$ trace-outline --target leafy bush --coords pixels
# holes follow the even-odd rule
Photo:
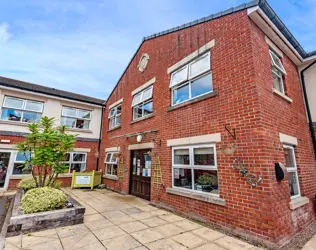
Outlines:
[[[36,188],[36,184],[33,178],[31,177],[29,178],[25,178],[20,181],[18,185],[18,188],[23,189],[25,191],[27,191],[31,189]],[[56,180],[54,185],[51,184],[50,187],[56,188],[59,189],[61,185],[61,181],[57,180]],[[48,183],[48,179],[47,179],[45,184],[47,185]]]
[[[207,174],[203,174],[198,177],[197,183],[200,185],[206,185],[217,186],[218,184],[217,177],[215,175]]]
[[[66,200],[66,195],[60,190],[49,187],[45,187],[41,188],[35,188],[30,190],[24,195],[22,199],[20,208],[25,214],[41,212],[59,209],[64,207]]]

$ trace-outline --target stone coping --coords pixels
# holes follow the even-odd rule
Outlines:
[[[84,217],[85,209],[82,205],[67,194],[67,200],[74,204],[74,208],[66,208],[55,210],[49,211],[30,214],[23,214],[23,212],[19,210],[20,203],[24,193],[22,190],[18,190],[14,199],[13,207],[12,211],[12,215],[10,219],[8,228],[7,232],[7,236],[13,236],[21,234],[25,232],[34,232],[46,229],[50,229],[62,226],[66,226],[78,224],[83,222]]]

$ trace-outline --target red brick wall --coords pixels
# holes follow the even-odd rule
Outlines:
[[[91,151],[87,153],[87,157],[86,168],[87,171],[94,170],[96,170],[97,163],[98,149],[98,142],[81,140],[75,142],[75,148],[87,148],[91,149]],[[21,136],[12,136],[0,135],[0,140],[10,140],[10,144],[12,144],[23,141],[23,137]],[[17,184],[17,183],[21,180],[11,179],[8,188],[11,189],[15,189]],[[60,178],[60,179],[63,183],[64,186],[68,186],[71,185],[71,178]]]
[[[125,193],[129,193],[130,164],[131,158],[127,145],[136,144],[136,137],[116,137],[132,133],[153,130],[159,131],[144,135],[143,142],[155,142],[154,150],[160,158],[164,185],[162,189],[151,186],[151,201],[198,218],[210,223],[214,223],[260,239],[276,243],[289,238],[312,218],[313,214],[311,203],[293,213],[289,208],[289,189],[286,180],[279,185],[275,178],[274,163],[278,161],[284,162],[283,149],[279,139],[279,132],[300,138],[297,154],[302,193],[311,198],[316,186],[314,173],[310,172],[315,164],[308,130],[302,96],[296,66],[285,57],[285,67],[288,74],[286,81],[290,97],[294,100],[291,105],[272,94],[272,81],[268,47],[260,30],[249,20],[246,11],[237,13],[144,42],[108,101],[108,106],[124,97],[122,110],[121,127],[108,132],[108,107],[105,111],[100,163],[100,168],[104,168],[105,148],[120,146],[126,169],[123,180],[117,181],[104,179],[103,183]],[[217,152],[220,197],[226,200],[226,206],[221,206],[166,193],[166,188],[172,186],[171,148],[167,146],[166,140],[221,132],[221,142],[216,144],[217,150],[235,144],[236,150],[232,156]],[[170,76],[166,69],[208,42],[215,38],[215,45],[211,50],[211,59],[213,78],[213,89],[219,92],[216,96],[168,112],[167,108],[171,105],[171,93],[169,87]],[[131,92],[155,76],[153,97],[154,117],[132,124]],[[250,186],[242,176],[230,167],[236,157],[240,157],[249,168],[250,172],[260,175],[263,180],[257,187]],[[142,53],[148,53],[150,57],[148,65],[143,73],[138,72],[137,65]],[[237,140],[233,139],[225,129],[225,125],[232,129],[236,128]],[[293,219],[297,218],[296,225]]]

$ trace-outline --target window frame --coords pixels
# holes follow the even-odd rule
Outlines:
[[[1,109],[1,114],[3,109],[3,108],[8,109],[16,110],[21,112],[21,119],[20,121],[8,120],[1,119],[2,115],[1,115],[0,119],[4,121],[18,122],[23,123],[30,123],[26,121],[23,121],[24,116],[24,112],[28,112],[38,114],[42,117],[43,112],[44,108],[44,102],[40,101],[33,100],[29,99],[22,98],[6,95],[5,95],[3,99],[3,101]],[[5,105],[6,101],[8,98],[22,101],[22,107],[20,108],[11,107],[7,105]],[[26,108],[27,102],[29,102],[41,104],[41,109],[40,111],[36,111],[29,109]]]
[[[61,125],[65,126],[70,129],[73,129],[86,130],[90,128],[90,124],[92,119],[92,110],[84,109],[80,108],[76,108],[68,106],[62,106],[61,115],[61,122],[60,120]],[[81,120],[88,121],[88,128],[81,128],[73,127],[69,127],[65,124],[62,123],[63,118],[67,118],[74,119],[76,120],[76,124],[77,124],[77,120]],[[64,115],[64,108],[72,109],[76,111],[76,116],[66,115]],[[78,116],[79,111],[86,111],[90,113],[90,118],[83,118]]]
[[[290,149],[292,152],[293,161],[294,167],[290,168],[289,168],[286,166],[285,165],[287,172],[292,173],[296,173],[296,179],[298,186],[298,194],[290,197],[291,199],[295,199],[296,198],[301,197],[301,192],[299,179],[298,174],[298,172],[296,160],[295,150],[294,146],[285,144],[283,146],[284,149]]]
[[[118,168],[118,163],[119,157],[117,157],[115,162],[112,162],[113,155],[115,154],[119,154],[119,152],[117,151],[109,151],[111,152],[106,152],[105,161],[104,159],[105,167],[105,175],[110,176],[116,176],[117,178],[117,175],[114,175],[113,172],[113,165],[116,164]],[[108,175],[107,170],[109,163],[111,166],[111,174],[109,174]],[[107,157],[110,153],[111,155],[110,160],[108,161],[106,161]]]
[[[14,154],[13,161],[12,176],[29,176],[31,175],[31,171],[29,174],[14,174],[15,164],[23,164],[27,161],[21,161],[17,160],[18,154],[18,153],[22,153],[23,152],[16,151]]]
[[[216,151],[216,144],[214,143],[212,144],[200,144],[192,145],[180,146],[176,146],[172,147],[172,188],[178,189],[201,194],[206,195],[210,195],[214,196],[219,197],[219,193],[217,194],[213,193],[209,193],[197,190],[194,189],[195,182],[194,179],[194,170],[208,170],[217,171],[218,174],[217,158]],[[214,166],[204,165],[194,165],[194,149],[197,148],[213,148],[214,152]],[[192,183],[192,189],[188,189],[180,187],[174,185],[174,169],[176,168],[191,169]],[[174,151],[178,149],[189,149],[189,165],[187,165],[175,164],[174,161],[175,157],[174,156]],[[218,175],[217,174],[217,179],[219,179]]]
[[[138,92],[133,95],[132,102],[132,121],[135,121],[141,119],[150,115],[152,114],[144,115],[144,108],[142,108],[142,116],[140,117],[134,118],[134,109],[137,107],[144,106],[144,105],[149,103],[152,102],[152,110],[154,110],[153,99],[153,85],[152,85],[148,87],[147,87],[139,92]],[[152,91],[150,97],[143,99],[144,92],[148,90]],[[140,101],[135,104],[133,104],[134,97],[138,95],[141,95]]]
[[[211,91],[206,92],[197,96],[192,97],[192,88],[191,86],[193,82],[197,80],[210,74],[212,80],[213,80],[212,75],[212,74],[211,54],[209,50],[208,52],[204,53],[197,58],[196,58],[188,63],[184,66],[181,67],[175,71],[171,73],[170,83],[171,95],[171,106],[175,106],[194,99],[199,97],[213,92],[213,81],[211,81]],[[203,59],[205,57],[209,57],[209,69],[205,70],[198,74],[191,77],[191,65],[192,65],[198,61]],[[182,101],[178,103],[174,103],[174,90],[175,90],[184,86],[186,85],[190,86],[189,87],[189,98],[186,100]],[[172,84],[172,80],[174,75],[180,71],[184,69],[185,68],[187,68],[187,75],[186,79],[174,84]]]
[[[269,51],[269,55],[270,59],[271,67],[272,74],[279,78],[280,80],[281,87],[281,91],[275,88],[273,84],[273,89],[280,92],[285,95],[285,89],[283,77],[286,75],[287,75],[283,64],[280,58],[277,53],[275,53],[270,47]],[[279,66],[275,61],[274,57],[278,59],[279,62],[282,67]]]
[[[69,167],[68,166],[68,171],[67,173],[65,172],[64,174],[73,174],[69,171],[71,170],[71,165],[73,164],[80,163],[80,164],[84,163],[85,165],[84,169],[79,172],[81,172],[85,171],[87,166],[87,153],[85,152],[80,152],[74,151],[76,152],[68,152],[69,155],[70,153],[69,161],[65,161],[61,162],[65,164],[68,163]],[[74,161],[73,159],[73,155],[76,154],[81,154],[85,155],[85,161]]]
[[[113,129],[118,127],[121,126],[121,120],[122,108],[122,104],[119,104],[109,110],[108,121],[109,119],[109,129]],[[114,122],[115,126],[111,127],[111,119],[114,119]],[[117,118],[120,117],[120,123],[117,125],[116,126]],[[121,108],[121,110],[119,114],[117,114],[117,111],[120,106]],[[111,111],[114,110],[115,110],[115,112],[112,116],[111,114]]]

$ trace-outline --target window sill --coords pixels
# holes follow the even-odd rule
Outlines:
[[[147,119],[151,118],[155,116],[153,112],[152,114],[145,116],[141,118],[139,118],[130,122],[130,124],[133,124]]]
[[[118,181],[118,177],[113,175],[103,175],[102,177],[104,178],[113,180]]]
[[[16,121],[4,120],[0,120],[0,124],[7,124],[21,126],[27,127],[29,123],[25,122]]]
[[[167,193],[181,196],[185,197],[202,201],[218,205],[225,206],[226,206],[226,201],[223,199],[219,197],[214,195],[197,193],[179,189],[177,188],[168,188],[166,189]]]
[[[14,175],[10,176],[10,179],[21,179],[33,177],[32,176],[31,174],[20,174],[18,175]]]
[[[274,92],[272,93],[282,98],[288,102],[291,103],[294,101],[289,97],[277,90],[273,88],[272,91]]]
[[[290,209],[293,210],[294,210],[309,203],[309,199],[307,197],[303,196],[299,197],[298,197],[291,200],[290,205]]]
[[[190,100],[167,108],[167,112],[173,111],[173,110],[184,107],[185,106],[198,102],[199,102],[206,99],[216,96],[218,93],[217,89],[216,91],[215,89],[213,92],[206,94]]]
[[[108,132],[121,128],[121,125],[117,126],[113,128],[107,130],[107,132]]]
[[[94,132],[88,129],[73,128],[66,128],[66,131],[78,132],[83,133],[92,133]]]

